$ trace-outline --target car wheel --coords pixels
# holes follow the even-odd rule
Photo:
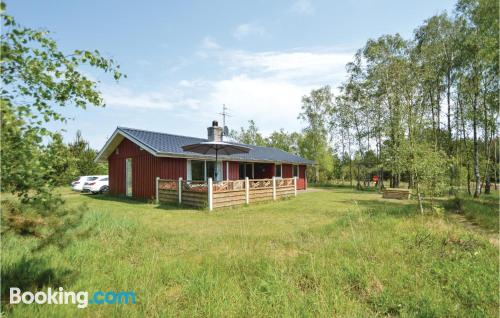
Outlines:
[[[103,186],[102,188],[101,186],[100,193],[107,193],[109,190],[109,186]]]

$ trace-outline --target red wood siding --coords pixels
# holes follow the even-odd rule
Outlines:
[[[185,180],[187,174],[186,159],[180,158],[166,158],[153,156],[145,150],[141,150],[137,145],[125,138],[117,148],[118,154],[115,148],[115,152],[108,158],[109,168],[109,179],[110,193],[118,195],[125,195],[125,162],[126,158],[132,158],[132,193],[134,197],[143,198],[153,198],[156,192],[155,187],[155,180],[157,176],[163,179],[177,179],[182,176]]]
[[[302,190],[307,188],[306,168],[306,166],[304,165],[300,165],[299,168],[299,177],[297,181],[297,189]]]
[[[229,180],[238,180],[239,178],[239,163],[230,161],[229,164]],[[227,172],[225,169],[225,173]],[[224,178],[225,180],[225,175]]]
[[[293,165],[289,164],[282,164],[282,177],[285,178],[292,178],[293,176]]]
[[[108,167],[109,183],[110,193],[116,195],[125,194],[125,160],[122,158],[118,158],[113,155],[108,158]]]

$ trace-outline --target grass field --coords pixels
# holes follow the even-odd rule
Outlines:
[[[88,209],[81,225],[73,232],[75,239],[63,250],[52,247],[34,255],[30,251],[35,239],[20,238],[9,233],[2,236],[2,273],[3,311],[7,316],[26,317],[96,316],[201,317],[255,317],[278,316],[331,317],[404,316],[437,317],[498,317],[499,299],[499,251],[487,237],[498,231],[498,207],[493,204],[484,209],[476,224],[484,230],[476,231],[455,220],[450,213],[422,216],[416,212],[415,203],[381,199],[376,193],[354,191],[347,188],[331,188],[300,194],[297,198],[273,203],[265,203],[212,212],[166,207],[97,195],[64,194],[69,204],[76,206],[84,204]],[[73,305],[24,305],[6,306],[5,287],[16,285],[24,290],[63,286],[65,290],[81,291],[134,290],[137,295],[137,305],[92,305],[82,310]],[[468,220],[474,221],[474,205],[467,201],[459,207]],[[498,196],[492,196],[491,202],[498,202]]]

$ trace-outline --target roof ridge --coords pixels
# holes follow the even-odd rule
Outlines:
[[[183,135],[167,133],[166,132],[162,132],[147,130],[134,128],[119,126],[116,128],[120,129],[124,129],[133,130],[151,133],[155,133],[165,135],[180,137],[190,138],[195,139],[206,140],[206,138],[195,137]]]

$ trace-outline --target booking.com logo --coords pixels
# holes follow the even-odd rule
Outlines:
[[[66,291],[60,286],[56,291],[49,288],[45,291],[29,292],[30,291],[21,292],[21,289],[16,287],[10,287],[10,304],[17,304],[21,303],[26,304],[76,304],[79,309],[85,308],[90,304],[95,304],[99,305],[104,304],[136,304],[136,296],[134,291],[125,291],[117,292],[111,291],[105,292],[101,291],[97,291],[93,293],[91,298],[89,300],[89,293],[84,291],[75,292],[71,291]]]

